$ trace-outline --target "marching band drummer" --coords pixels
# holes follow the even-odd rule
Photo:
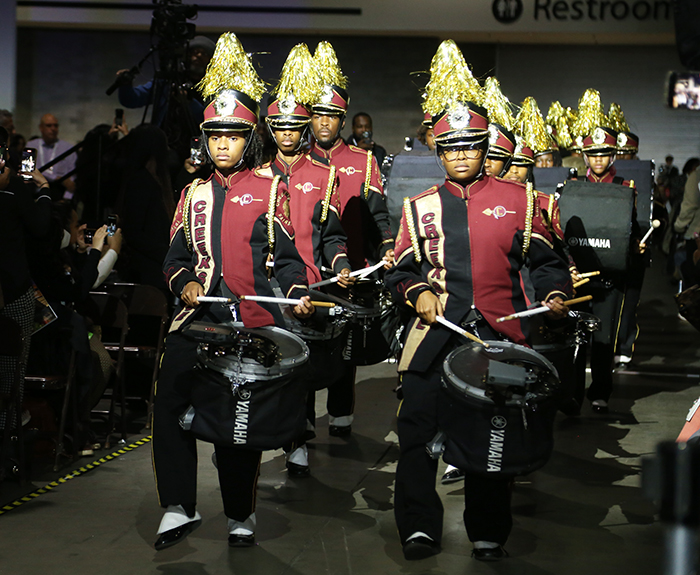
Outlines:
[[[196,319],[214,323],[231,322],[233,313],[223,304],[198,304],[198,296],[274,295],[269,283],[265,266],[269,253],[274,252],[275,274],[287,296],[303,299],[293,312],[303,318],[315,312],[309,301],[304,264],[293,244],[294,231],[288,218],[289,203],[285,184],[268,169],[259,169],[262,145],[255,130],[258,117],[258,102],[265,90],[242,46],[234,34],[226,33],[219,38],[215,53],[200,87],[205,98],[213,98],[205,109],[202,130],[209,157],[215,167],[214,175],[206,181],[195,180],[183,193],[171,229],[171,244],[163,266],[168,286],[180,300],[171,324],[156,390],[153,423],[153,461],[160,505],[166,509],[158,531],[157,551],[179,543],[202,522],[196,508],[197,451],[195,437],[179,427],[179,417],[188,408],[193,381],[192,370],[197,365],[196,343],[183,337],[181,329]],[[254,545],[256,488],[261,452],[223,445],[215,445],[224,512],[228,520],[229,546],[245,547]],[[284,324],[278,305],[241,301],[237,319],[249,328]]]
[[[286,184],[290,194],[291,220],[296,234],[295,244],[306,265],[309,284],[322,280],[320,268],[325,265],[338,274],[338,286],[347,287],[355,281],[349,274],[351,270],[347,254],[345,233],[340,222],[340,204],[336,187],[337,182],[336,169],[311,157],[304,146],[311,115],[307,106],[313,102],[321,88],[321,82],[306,44],[299,44],[292,49],[284,65],[279,83],[275,90],[275,97],[268,107],[267,123],[278,149],[277,154],[269,166]],[[309,388],[317,388],[329,383],[329,360],[336,348],[340,351],[340,337],[330,341],[308,340],[311,366],[306,379],[322,380],[321,385],[310,384]],[[303,477],[310,474],[307,446],[302,438],[287,454],[286,466],[290,476]],[[308,419],[315,426],[315,393],[311,390],[308,395]]]
[[[347,253],[353,270],[368,266],[368,261],[385,261],[385,268],[393,266],[394,244],[389,215],[384,196],[379,166],[371,151],[346,144],[340,136],[348,106],[347,80],[343,75],[335,53],[330,43],[323,41],[318,44],[314,54],[314,60],[324,86],[312,108],[311,126],[313,137],[311,158],[335,168],[338,179],[338,193],[341,207],[340,220],[347,237]],[[342,377],[328,388],[329,434],[335,436],[348,436],[352,430],[355,390],[355,367],[351,361],[340,360],[336,370]]]
[[[446,172],[446,182],[406,201],[398,235],[395,267],[388,271],[385,280],[395,299],[414,309],[417,316],[411,321],[399,367],[402,378],[403,399],[398,416],[400,453],[395,482],[395,516],[406,560],[419,560],[441,552],[443,507],[435,488],[437,461],[428,456],[426,445],[437,433],[437,405],[443,359],[462,341],[435,322],[438,314],[455,323],[474,320],[481,339],[507,339],[525,345],[526,324],[516,321],[501,323],[496,331],[496,318],[527,307],[520,285],[520,270],[528,258],[538,298],[551,308],[548,314],[561,318],[569,310],[562,304],[572,287],[566,264],[551,248],[551,239],[533,194],[528,194],[523,186],[483,175],[483,164],[488,151],[488,121],[485,110],[470,100],[482,101],[479,88],[470,83],[469,69],[454,41],[443,41],[431,64],[431,78],[423,108],[433,114],[437,152]],[[474,544],[473,557],[479,560],[498,560],[505,556],[503,548],[511,529],[510,490],[511,478],[489,477],[466,472],[464,521],[469,538]]]

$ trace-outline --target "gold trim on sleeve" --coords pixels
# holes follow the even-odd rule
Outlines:
[[[422,260],[422,258],[413,216],[410,199],[409,197],[405,197],[403,203],[404,213],[414,254],[415,259],[419,264]]]

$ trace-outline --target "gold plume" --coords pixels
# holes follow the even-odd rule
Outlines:
[[[311,105],[316,101],[323,88],[322,82],[306,44],[301,43],[292,48],[283,66],[279,82],[272,92],[277,95],[280,101],[291,100],[303,105]]]
[[[215,96],[225,90],[237,90],[259,102],[265,92],[265,84],[259,77],[254,68],[251,60],[236,35],[231,32],[226,32],[219,37],[214,54],[208,66],[204,77],[197,86],[205,99]]]
[[[579,101],[577,116],[571,131],[574,138],[579,137],[584,138],[590,134],[597,127],[609,127],[609,121],[604,112],[599,91],[592,89],[587,89],[582,96]]]
[[[610,127],[619,132],[629,132],[630,130],[629,126],[625,118],[624,113],[619,105],[619,104],[612,102],[609,107],[609,111],[608,115],[610,123]]]
[[[343,75],[335,52],[331,44],[326,41],[321,41],[317,46],[313,58],[316,68],[323,84],[337,86],[343,89],[347,89],[347,77]]]
[[[536,100],[532,97],[527,97],[523,102],[520,111],[515,120],[515,129],[529,145],[536,154],[553,149],[553,140],[546,128],[545,122],[539,109]]]
[[[511,106],[507,97],[502,93],[498,80],[494,77],[488,77],[484,84],[484,95],[483,104],[487,111],[490,122],[499,124],[509,130],[513,130],[514,119],[511,110]]]
[[[431,62],[430,79],[425,89],[426,94],[422,105],[423,111],[432,115],[436,115],[449,107],[451,104],[470,101],[479,105],[483,104],[483,90],[472,74],[461,52],[453,40],[445,40],[440,45]]]
[[[560,148],[569,148],[574,143],[571,135],[570,127],[573,120],[573,114],[570,108],[564,109],[559,101],[555,101],[551,103],[546,119],[546,123],[553,128],[555,139]]]

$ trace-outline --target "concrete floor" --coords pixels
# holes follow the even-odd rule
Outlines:
[[[326,417],[320,419],[318,437],[310,444],[312,478],[287,480],[282,452],[266,453],[259,485],[257,547],[250,549],[229,549],[216,475],[210,461],[211,446],[200,443],[199,509],[205,521],[184,543],[156,554],[152,547],[161,515],[155,496],[148,443],[0,516],[0,574],[55,575],[82,573],[196,575],[234,574],[341,575],[493,573],[527,575],[570,574],[661,573],[663,556],[663,527],[655,517],[655,507],[643,498],[640,489],[640,458],[653,452],[658,441],[675,439],[683,424],[686,412],[700,393],[700,333],[677,319],[672,299],[673,289],[656,265],[648,276],[640,311],[641,334],[633,365],[618,376],[610,415],[594,416],[587,405],[581,417],[557,419],[555,453],[544,469],[516,481],[513,500],[515,525],[507,547],[511,558],[493,565],[473,561],[461,518],[463,497],[461,484],[438,487],[446,507],[443,552],[437,557],[417,562],[404,561],[393,518],[393,478],[398,453],[395,426],[395,365],[383,364],[359,370],[356,419],[350,440],[328,437]]]

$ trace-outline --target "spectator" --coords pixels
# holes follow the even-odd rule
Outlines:
[[[678,233],[684,235],[686,259],[681,265],[681,272],[686,288],[698,281],[693,263],[693,255],[697,248],[696,238],[700,237],[700,197],[699,174],[697,169],[688,175],[683,198],[678,215],[674,224],[674,230]]]
[[[32,196],[34,186],[27,184],[9,185],[11,177],[9,168],[5,163],[5,159],[0,157],[0,240],[0,290],[3,296],[4,305],[0,310],[0,314],[17,322],[25,339],[25,344],[20,361],[20,397],[23,393],[23,384],[30,344],[30,339],[34,326],[34,316],[35,296],[26,251],[25,234],[41,237],[49,225],[51,203],[47,195],[39,195],[36,201]],[[0,393],[9,393],[16,370],[16,360],[0,356]],[[33,175],[33,183],[39,186],[39,193],[48,187],[48,182],[36,169]],[[8,132],[0,126],[0,145],[8,141]],[[4,414],[0,414],[0,429],[4,429],[6,423]]]
[[[14,135],[16,132],[13,120],[13,114],[9,111],[5,109],[0,109],[0,126],[6,130],[10,137]]]
[[[156,286],[165,290],[166,286],[162,272],[162,265],[169,246],[169,229],[175,209],[174,194],[168,169],[168,151],[165,133],[158,127],[148,124],[144,124],[132,130],[125,141],[127,150],[127,158],[119,197],[116,208],[120,215],[126,241],[127,268],[123,270],[128,281]]]
[[[372,119],[370,115],[364,112],[359,112],[353,117],[352,126],[352,133],[346,142],[347,144],[356,146],[372,152],[381,168],[383,161],[386,156],[386,149],[377,144],[373,140],[373,130]]]
[[[27,144],[27,148],[33,148],[37,150],[37,167],[40,169],[72,148],[72,144],[59,139],[59,121],[54,115],[47,113],[42,116],[39,126],[41,137],[30,140]],[[75,169],[77,155],[73,153],[67,157],[51,167],[42,172],[51,185],[52,192],[62,198],[71,199],[75,190],[75,182],[72,176],[62,179]]]

